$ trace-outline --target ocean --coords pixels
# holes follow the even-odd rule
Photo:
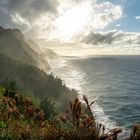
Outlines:
[[[140,56],[89,56],[87,57],[63,57],[51,62],[52,72],[63,80],[68,87],[76,89],[78,91],[79,95],[84,94],[88,97],[89,101],[93,101],[96,97],[96,102],[92,108],[92,109],[97,121],[105,125],[107,130],[112,128],[119,127],[123,128],[123,135],[127,135],[130,130],[135,123],[140,122]]]

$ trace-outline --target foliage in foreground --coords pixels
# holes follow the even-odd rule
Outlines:
[[[1,87],[0,90],[0,139],[3,140],[19,140],[26,139],[31,140],[29,139],[40,140],[117,140],[117,138],[118,134],[123,130],[119,128],[116,128],[113,129],[108,132],[105,131],[105,127],[101,124],[97,124],[93,115],[90,108],[94,103],[95,101],[89,103],[87,98],[83,95],[83,100],[86,104],[84,106],[78,98],[77,98],[72,102],[70,101],[69,109],[62,115],[58,116],[53,116],[50,120],[48,116],[46,118],[45,115],[47,110],[46,110],[45,106],[50,107],[48,106],[52,107],[52,103],[48,102],[48,104],[44,102],[47,101],[45,102],[49,101],[45,99],[40,105],[35,105],[33,101],[29,98],[28,97],[24,97],[20,94],[17,94],[16,92],[12,92],[12,93],[16,93],[10,96],[11,91],[7,91],[5,87]],[[129,140],[139,140],[140,138],[140,127],[139,125],[135,125],[132,131],[130,137],[126,139]],[[51,109],[50,114],[54,113]],[[5,94],[5,92],[7,92],[10,94]],[[48,110],[49,112],[49,107]]]

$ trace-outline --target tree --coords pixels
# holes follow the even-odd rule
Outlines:
[[[10,81],[7,79],[0,85],[3,85],[1,86],[5,88],[4,96],[5,96],[9,97],[14,98],[16,93],[15,94],[16,88],[16,81]]]
[[[46,97],[45,99],[41,101],[40,106],[43,111],[44,111],[45,115],[45,119],[49,119],[50,118],[55,114],[55,110],[54,103]]]

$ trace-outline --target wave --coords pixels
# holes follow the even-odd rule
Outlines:
[[[87,93],[89,92],[84,90],[84,86],[90,85],[92,83],[88,83],[87,80],[85,82],[84,77],[89,78],[85,76],[87,75],[77,67],[76,67],[71,63],[71,59],[72,60],[77,58],[70,58],[64,57],[56,60],[51,60],[49,63],[51,66],[52,71],[57,77],[61,78],[68,87],[73,89],[73,88],[77,90],[79,94],[79,98],[82,94],[86,94],[86,95],[89,99],[90,102],[95,99],[95,97],[90,94],[89,94]],[[98,123],[102,122],[102,124],[106,126],[106,131],[108,131],[113,128],[118,127],[118,123],[110,119],[111,118],[107,115],[105,113],[102,107],[96,102],[92,108],[93,114],[94,114],[96,119]],[[96,98],[100,98],[101,97],[96,97]]]

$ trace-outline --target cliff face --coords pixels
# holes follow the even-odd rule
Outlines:
[[[43,57],[40,51],[39,50],[37,51],[34,50],[33,47],[31,47],[25,39],[23,34],[22,34],[20,30],[16,29],[3,29],[1,26],[0,29],[0,53],[5,54],[11,57],[28,64],[32,65],[37,66],[45,71],[49,70],[50,68],[50,67],[46,59],[43,59]]]

